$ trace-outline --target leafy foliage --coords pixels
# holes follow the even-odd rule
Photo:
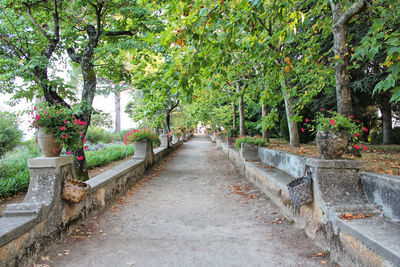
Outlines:
[[[239,150],[241,146],[242,143],[245,143],[255,145],[259,147],[266,147],[267,145],[266,141],[262,138],[258,136],[257,137],[245,136],[243,137],[236,138],[235,142],[235,146],[236,150]]]
[[[14,114],[7,112],[0,112],[0,156],[4,154],[6,152],[11,150],[18,145],[18,144],[21,140],[22,136],[22,131],[18,129],[18,122],[17,118]]]
[[[147,129],[134,129],[132,130],[127,132],[125,136],[124,137],[124,143],[125,145],[132,144],[136,142],[145,141],[151,141],[154,146],[156,146],[160,144],[160,140],[156,133]]]

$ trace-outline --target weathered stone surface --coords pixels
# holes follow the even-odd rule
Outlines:
[[[400,176],[389,175],[374,173],[362,173],[361,178],[364,192],[367,198],[370,203],[374,203],[380,206],[386,216],[391,219],[400,223]]]
[[[241,143],[241,147],[240,152],[241,157],[246,160],[259,160],[258,151],[258,147],[255,145],[245,143]]]
[[[168,147],[168,138],[169,138],[168,134],[161,134],[160,137],[160,142],[161,140],[160,147]]]
[[[150,141],[138,141],[140,142],[135,142],[135,147],[134,154],[132,158],[132,159],[137,160],[144,160],[145,168],[147,168],[153,164],[153,151],[152,142]]]
[[[327,159],[337,159],[341,157],[346,150],[348,142],[348,136],[347,132],[341,131],[343,132],[334,131],[328,128],[327,132],[317,131],[316,143],[319,151],[322,158]]]
[[[284,171],[297,178],[305,175],[305,167],[306,157],[292,154],[276,150],[265,148],[259,148],[258,153],[261,160],[267,164],[274,166]]]

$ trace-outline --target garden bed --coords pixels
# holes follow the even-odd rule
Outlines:
[[[400,145],[367,145],[368,150],[361,152],[362,156],[361,158],[349,154],[345,154],[341,157],[344,159],[351,159],[363,162],[363,171],[370,172],[375,172],[387,174],[392,175],[400,175]],[[316,145],[311,143],[309,144],[301,144],[300,147],[294,147],[290,146],[286,140],[280,139],[270,139],[270,143],[266,146],[269,148],[283,151],[288,152],[294,154],[315,157],[319,157],[319,153]]]

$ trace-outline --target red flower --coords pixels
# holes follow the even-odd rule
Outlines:
[[[330,120],[330,125],[333,126],[335,125],[335,120],[331,119]]]
[[[304,128],[301,128],[302,132],[306,131],[304,129]]]
[[[53,148],[53,153],[56,154],[57,153],[55,148]]]
[[[65,120],[62,121],[66,124],[69,123]]]
[[[66,153],[67,155],[71,155],[71,151],[67,151]]]
[[[364,150],[368,150],[368,147],[364,145],[362,146]]]
[[[354,147],[356,149],[360,149],[360,145],[355,144]]]
[[[43,112],[46,114],[49,112],[45,111]]]
[[[309,120],[307,117],[305,120],[306,124]]]
[[[368,130],[365,126],[363,129],[364,132],[368,132]]]
[[[57,113],[59,116],[61,112],[58,110]]]
[[[354,133],[354,136],[358,138],[360,135],[356,133]]]
[[[38,107],[34,106],[34,110],[37,110],[37,108]]]
[[[38,119],[39,121],[40,117],[37,113],[35,117],[37,121]]]
[[[87,150],[88,148],[87,144],[86,146],[85,144],[84,149]]]
[[[79,160],[83,160],[83,156],[77,156],[76,159]]]

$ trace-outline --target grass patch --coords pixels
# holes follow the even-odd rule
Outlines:
[[[12,151],[5,154],[0,160],[0,202],[2,198],[7,198],[21,192],[28,190],[30,176],[29,175],[29,170],[27,166],[27,160],[41,155],[40,149],[33,143],[17,147],[17,148]],[[114,161],[123,159],[133,154],[134,152],[134,146],[130,145],[129,146],[122,144],[113,144],[97,151],[90,151],[85,153],[88,169],[92,169],[110,163]]]
[[[134,145],[114,144],[110,145],[103,149],[96,151],[90,151],[85,153],[86,157],[87,165],[88,169],[92,169],[96,167],[102,166],[106,164],[110,163],[114,161],[123,159],[133,154],[134,152]]]

